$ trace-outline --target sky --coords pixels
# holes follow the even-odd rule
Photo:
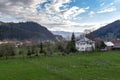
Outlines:
[[[38,23],[44,26],[50,30],[53,31],[61,31],[78,32],[82,32],[87,29],[94,30],[99,28],[103,26],[116,20],[120,19],[120,0],[0,0],[0,21],[7,22],[20,22],[33,21]]]

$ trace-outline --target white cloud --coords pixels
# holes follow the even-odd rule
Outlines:
[[[63,4],[70,3],[72,1],[70,0],[53,0],[53,1],[52,5],[54,9],[58,12],[62,11],[60,10],[60,6],[61,7],[65,6],[64,7],[66,6]]]
[[[117,8],[115,4],[116,3],[117,5],[116,0],[114,0],[110,3],[108,4],[104,3],[104,0],[103,0],[101,4],[100,3],[100,7],[99,11],[95,12],[98,13],[108,13],[113,12],[117,10]]]
[[[93,11],[91,11],[88,15],[91,17],[93,17],[96,13]]]
[[[36,0],[35,2],[39,1],[40,5],[41,4],[47,1],[48,0]]]
[[[74,7],[71,8],[65,12],[64,13],[63,15],[65,19],[70,19],[75,17],[80,14],[85,12],[85,9],[74,6]]]
[[[117,10],[114,6],[113,8],[109,8],[98,11],[97,13],[106,13],[113,12]]]
[[[68,23],[60,24],[54,24],[54,26],[59,26],[57,27],[53,27],[53,25],[45,25],[50,27],[48,28],[52,31],[63,31],[76,32],[82,32],[87,29],[93,30],[92,31],[97,29],[102,26],[106,24],[91,23],[76,23],[66,22]]]
[[[2,14],[1,18],[6,18],[11,17],[16,18],[17,16],[17,21],[28,21],[26,20],[36,21],[40,23],[44,23],[44,21],[49,21],[47,15],[44,14],[46,13],[40,13],[38,16],[36,9],[38,5],[39,4],[41,4],[47,1],[45,0],[29,0],[29,2],[26,0],[5,0],[0,2],[0,6],[1,16]]]

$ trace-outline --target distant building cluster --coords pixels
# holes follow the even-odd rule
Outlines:
[[[16,41],[4,40],[5,41],[0,41],[0,45],[5,44],[10,44],[16,47],[24,46],[28,46],[33,44],[32,43],[31,41]]]

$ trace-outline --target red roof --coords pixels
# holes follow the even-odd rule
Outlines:
[[[113,40],[111,41],[114,45],[114,47],[120,48],[120,40]]]

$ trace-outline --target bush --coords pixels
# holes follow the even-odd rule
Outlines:
[[[15,47],[12,46],[14,45],[8,44],[3,44],[1,45],[0,46],[0,57],[1,57],[5,56],[6,58],[6,59],[10,56],[15,56]]]

